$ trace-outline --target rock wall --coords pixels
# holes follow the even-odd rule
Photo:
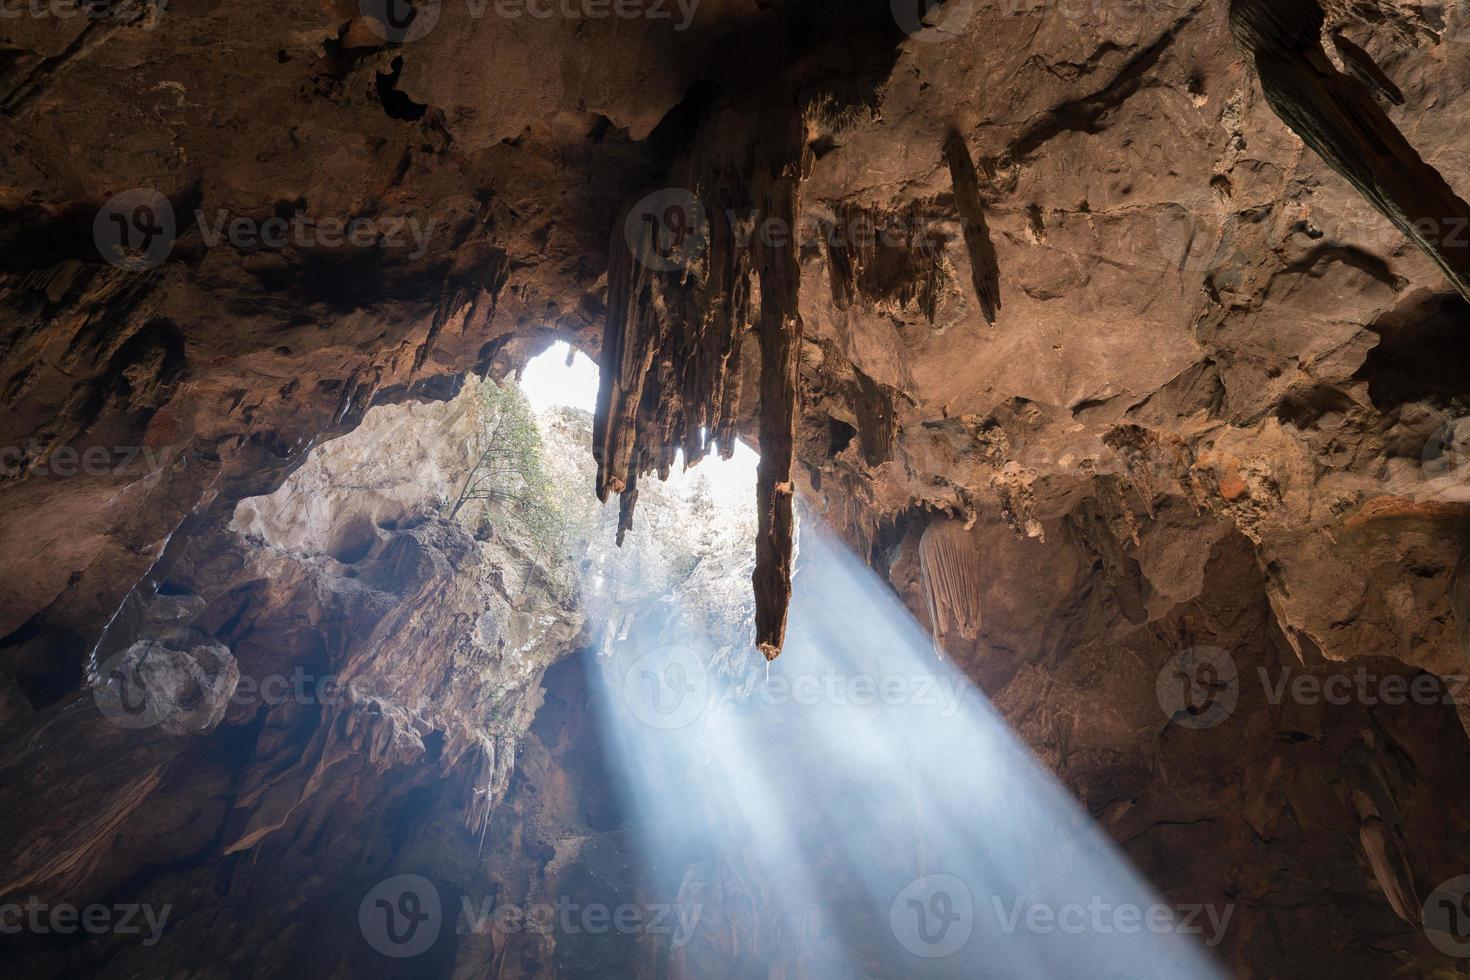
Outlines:
[[[5,790],[14,833],[7,848],[5,891],[52,904],[106,899],[168,908],[168,943],[147,948],[122,936],[82,944],[54,935],[26,935],[7,960],[20,973],[209,971],[219,974],[291,971],[306,963],[325,975],[372,973],[380,959],[358,926],[357,904],[376,881],[404,869],[488,889],[472,870],[495,812],[510,790],[517,758],[538,709],[546,668],[576,648],[583,621],[574,597],[548,585],[549,561],[507,524],[480,540],[444,516],[479,424],[476,393],[469,386],[453,401],[372,409],[354,433],[320,447],[277,491],[240,502],[227,524],[197,530],[162,558],[130,597],[94,652],[93,686],[6,727]]]
[[[480,541],[433,514],[450,463],[413,433],[466,370],[503,372],[560,335],[613,364],[633,325],[657,324],[660,341],[616,377],[656,377],[621,408],[620,480],[668,465],[675,445],[742,435],[780,462],[767,472],[761,546],[762,641],[778,646],[790,557],[785,502],[798,495],[887,576],[921,619],[936,607],[918,558],[931,525],[971,536],[985,585],[940,640],[1153,878],[1169,891],[1208,883],[1243,905],[1227,963],[1239,976],[1379,975],[1450,968],[1411,919],[1414,903],[1470,865],[1458,847],[1464,738],[1456,704],[1270,703],[1254,672],[1443,678],[1455,703],[1467,651],[1466,303],[1456,288],[1470,234],[1458,221],[1470,174],[1464,141],[1470,5],[1381,0],[1280,4],[1321,37],[1250,28],[1271,5],[1213,0],[1061,5],[953,0],[919,16],[884,2],[705,0],[688,20],[506,17],[448,3],[402,28],[344,0],[274,11],[179,0],[93,17],[30,16],[0,20],[0,106],[10,139],[0,161],[0,500],[0,758],[6,771],[6,894],[168,895],[189,941],[162,952],[26,938],[27,971],[240,968],[390,969],[358,944],[351,905],[388,871],[430,875],[446,889],[480,834],[531,895],[540,860],[495,850],[546,805],[533,852],[549,849],[590,775],[560,772],[555,735],[528,737],[547,666],[576,645],[577,619],[511,542]],[[624,231],[639,202],[673,190],[699,200],[710,249],[694,268],[648,269]],[[1211,728],[1191,728],[1220,686],[1168,714],[1157,681],[1199,648],[1225,650],[1238,672],[1237,706]],[[361,681],[326,704],[239,705],[224,692],[297,671]],[[490,956],[492,975],[538,975],[552,954],[518,940],[520,967]],[[516,790],[516,747],[536,758],[535,779]],[[148,698],[106,679],[145,679]]]

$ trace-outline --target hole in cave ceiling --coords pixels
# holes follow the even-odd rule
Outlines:
[[[556,408],[569,408],[591,413],[595,409],[599,380],[598,366],[588,357],[565,342],[558,342],[528,362],[519,379],[519,385],[533,409],[540,415]],[[686,471],[682,464],[682,454],[671,471],[668,487],[678,492],[701,478],[707,479],[710,492],[719,505],[754,507],[756,468],[759,462],[758,453],[737,439],[734,456],[726,461],[713,454]],[[586,488],[578,487],[577,492],[589,492]]]

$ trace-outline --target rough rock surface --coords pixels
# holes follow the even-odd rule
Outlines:
[[[375,955],[358,936],[353,888],[441,835],[460,841],[452,860],[471,860],[511,782],[518,751],[541,701],[541,678],[548,665],[575,649],[582,621],[573,598],[546,584],[546,561],[507,527],[481,541],[440,515],[467,457],[477,414],[470,389],[449,403],[373,408],[353,434],[323,446],[273,494],[243,500],[227,525],[198,530],[156,565],[98,647],[97,683],[12,729],[5,758],[7,807],[34,827],[55,820],[55,833],[20,833],[7,844],[5,890],[56,902],[113,890],[171,908],[174,934],[190,938],[148,950],[114,936],[115,945],[71,947],[31,936],[26,963],[39,973],[64,969],[166,972],[286,970],[300,957],[331,970],[372,969]],[[61,801],[36,791],[54,781],[69,788]],[[353,914],[334,926],[335,909],[345,903]],[[326,917],[324,926],[301,916],[303,907]]]
[[[510,19],[447,2],[426,34],[389,39],[348,0],[260,12],[252,6],[173,0],[111,16],[0,19],[0,310],[0,448],[0,721],[6,894],[82,901],[148,893],[176,896],[175,938],[157,948],[28,941],[28,972],[107,968],[115,975],[312,966],[326,974],[390,968],[346,941],[363,888],[423,846],[451,879],[486,846],[523,896],[613,857],[555,859],[559,829],[585,827],[593,775],[561,768],[566,740],[580,738],[572,675],[535,735],[543,669],[577,645],[575,615],[508,542],[482,542],[432,515],[435,466],[404,425],[372,435],[375,413],[455,396],[460,373],[515,367],[555,335],[598,353],[629,267],[628,208],[669,186],[700,194],[708,214],[708,267],[656,273],[644,311],[668,342],[645,354],[660,381],[625,409],[640,471],[657,470],[701,428],[758,442],[778,460],[792,419],[791,475],[768,469],[767,502],[794,491],[928,616],[919,555],[931,522],[967,524],[987,579],[974,614],[937,638],[1166,894],[1241,904],[1224,960],[1238,976],[1417,976],[1454,967],[1402,913],[1444,880],[1466,872],[1465,732],[1454,705],[1270,704],[1256,669],[1452,678],[1467,671],[1466,545],[1470,538],[1467,304],[1449,279],[1470,236],[1448,207],[1411,239],[1273,109],[1273,84],[1236,46],[1226,0],[1054,4],[951,0],[920,23],[879,1],[704,0],[684,31],[656,18]],[[1332,0],[1323,5],[1331,87],[1352,83],[1460,200],[1470,193],[1470,3]],[[1230,652],[1242,678],[1231,718],[1204,731],[1169,724],[1154,685],[1176,655],[1201,646]],[[296,670],[362,681],[329,704],[217,707],[223,689]],[[162,215],[106,203],[131,188],[163,196],[177,225],[162,262],[106,262],[106,238]],[[96,709],[114,667],[163,695],[171,728],[120,728]],[[786,584],[779,506],[761,529],[763,640],[778,645]],[[543,976],[548,950],[471,955],[468,940],[454,956],[458,975]],[[740,170],[746,160],[790,160],[789,128],[800,127],[798,166],[763,184]],[[1352,49],[1366,53],[1404,102],[1370,95]],[[795,218],[786,250],[750,227],[750,214]],[[718,321],[719,371],[691,352]],[[373,248],[328,241],[355,220]],[[282,218],[283,245],[257,241],[270,218]],[[219,233],[234,218],[258,233]]]

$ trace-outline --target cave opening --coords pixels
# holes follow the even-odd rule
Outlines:
[[[786,654],[772,663],[755,655],[749,532],[755,525],[757,455],[742,443],[731,461],[708,459],[686,472],[676,465],[669,483],[644,482],[637,523],[620,548],[612,545],[615,507],[607,504],[595,537],[582,543],[581,592],[591,641],[578,659],[586,723],[596,728],[571,770],[617,798],[615,827],[605,800],[593,806],[630,865],[621,885],[669,922],[638,937],[648,955],[686,975],[970,977],[975,949],[1009,976],[1217,978],[1209,952],[1229,925],[1229,908],[1188,909],[1167,905],[1021,741],[894,593],[809,511],[802,512]],[[560,343],[528,363],[517,382],[543,422],[551,453],[557,418],[584,417],[595,401],[597,370],[589,359]],[[946,614],[963,619],[967,582],[956,581],[944,593]],[[557,693],[551,717],[564,720],[577,700]],[[737,907],[750,934],[739,941],[726,932]],[[556,488],[558,499],[586,490],[576,483]]]
[[[346,0],[276,5],[0,0],[0,216],[0,976],[725,980],[1470,977],[1470,765],[1470,58],[1470,0],[1187,0],[1157,3],[919,0]]]

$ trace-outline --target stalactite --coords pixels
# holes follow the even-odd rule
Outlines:
[[[761,347],[759,511],[754,582],[758,649],[770,660],[778,656],[784,639],[794,549],[793,478],[801,338],[798,197],[806,135],[803,117],[792,102],[745,118],[728,109],[717,111],[672,169],[669,197],[704,237],[701,249],[675,269],[657,260],[658,214],[649,223],[626,213],[612,239],[608,313],[601,359],[601,383],[594,425],[594,454],[598,463],[597,490],[600,500],[621,493],[619,544],[633,524],[639,474],[655,471],[665,479],[680,451],[689,466],[716,449],[725,459],[733,455],[740,402],[740,361],[744,335],[753,328]]]
[[[1462,649],[1467,657],[1470,658],[1470,548],[1462,556],[1452,577],[1450,591],[1452,612]]]
[[[961,520],[942,519],[930,523],[920,539],[919,554],[921,579],[936,648],[943,649],[944,637],[956,635],[972,640],[978,637],[982,622],[981,593],[983,585],[983,570],[975,542]]]
[[[768,661],[778,658],[784,641],[791,590],[794,543],[794,494],[793,475],[799,396],[799,362],[803,324],[799,312],[800,268],[797,253],[798,243],[793,236],[781,244],[765,242],[758,248],[761,298],[758,331],[762,357],[760,428],[761,456],[757,479],[758,517],[756,564],[753,579],[756,601],[756,642]],[[792,120],[784,139],[778,139],[770,165],[772,175],[762,199],[762,225],[773,220],[788,229],[795,229],[799,208],[800,167],[803,143],[800,119]]]
[[[1369,53],[1346,37],[1339,31],[1333,31],[1331,38],[1347,73],[1361,82],[1393,105],[1406,105],[1406,99],[1401,89],[1382,71]]]
[[[1399,841],[1399,836],[1381,817],[1368,794],[1355,790],[1352,798],[1360,817],[1359,839],[1374,875],[1395,913],[1406,922],[1417,925],[1422,911],[1422,906],[1415,889],[1412,871]]]
[[[1459,197],[1436,169],[1426,163],[1385,113],[1361,81],[1338,72],[1328,58],[1320,37],[1326,17],[1317,0],[1232,0],[1229,23],[1238,46],[1253,61],[1268,103],[1280,118],[1333,169],[1343,176],[1376,208],[1440,266],[1456,290],[1470,300],[1470,205]]]
[[[995,324],[1001,305],[998,256],[991,238],[985,215],[977,170],[962,137],[952,129],[946,140],[944,154],[950,170],[955,198],[963,223],[963,233],[970,259],[973,283],[982,313],[990,324]]]
[[[675,168],[672,206],[694,212],[696,199],[706,198],[721,211],[684,215],[707,239],[700,254],[690,254],[688,265],[668,270],[657,259],[656,226],[626,213],[614,231],[610,248],[609,304],[600,365],[601,382],[594,422],[594,454],[598,462],[597,493],[605,502],[611,494],[623,494],[619,539],[633,526],[637,474],[654,470],[666,478],[679,451],[691,466],[715,449],[724,459],[733,455],[739,396],[739,367],[742,338],[749,328],[749,250],[739,246],[723,214],[737,212],[747,200],[743,177],[734,168],[718,167],[706,174],[697,151]]]
[[[935,321],[939,299],[948,281],[945,271],[945,241],[931,232],[937,217],[923,202],[915,202],[898,211],[885,211],[847,202],[837,208],[832,222],[822,222],[821,229],[834,305],[841,310],[847,310],[862,300],[880,309],[904,310],[914,305],[931,324]]]

